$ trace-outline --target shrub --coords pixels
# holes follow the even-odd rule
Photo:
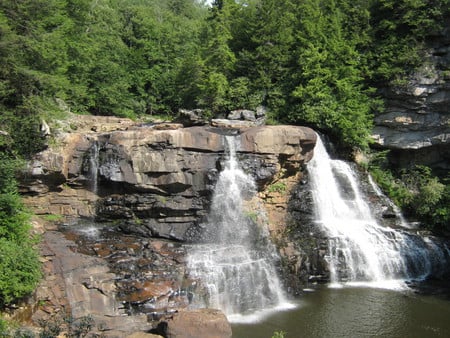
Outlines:
[[[30,235],[30,216],[23,205],[20,197],[17,192],[17,184],[15,180],[14,173],[18,162],[14,159],[2,153],[0,156],[0,266],[0,307],[10,303],[25,296],[33,291],[39,281],[41,274],[37,251],[35,249],[36,240]]]
[[[385,157],[387,153],[383,153],[373,160],[369,167],[371,175],[384,192],[392,199],[394,203],[400,207],[405,215],[410,218],[414,218],[422,222],[425,227],[436,230],[450,230],[450,184],[446,183],[449,179],[441,178],[434,175],[430,167],[420,165],[416,165],[412,167],[396,171],[389,167]]]
[[[25,241],[21,243],[14,241],[7,240],[6,238],[0,238],[0,245],[1,249],[0,254],[0,305],[8,304],[32,292],[35,288],[41,277],[41,272],[37,253],[35,249],[30,245],[30,241]]]
[[[274,192],[282,193],[285,192],[287,188],[286,183],[282,182],[275,182],[269,186],[267,190],[271,193]]]

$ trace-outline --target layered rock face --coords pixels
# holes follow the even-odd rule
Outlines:
[[[402,86],[381,89],[381,93],[387,100],[387,110],[375,117],[375,127],[373,131],[373,138],[379,146],[393,150],[392,161],[402,165],[408,165],[412,163],[421,163],[445,169],[450,168],[450,45],[450,29],[447,28],[441,35],[431,38],[429,42],[430,46],[426,60],[420,69],[410,77],[407,84]]]
[[[67,298],[67,307],[71,309],[74,316],[81,316],[87,311],[95,311],[96,319],[106,324],[112,330],[121,330],[113,325],[118,315],[133,314],[136,309],[145,316],[129,316],[130,331],[142,329],[147,317],[151,320],[167,319],[168,314],[188,307],[190,294],[196,292],[197,282],[188,276],[186,269],[186,252],[184,243],[199,240],[207,219],[215,183],[227,160],[226,136],[236,137],[237,156],[241,167],[255,179],[258,191],[254,198],[256,205],[265,204],[271,236],[282,243],[287,231],[286,222],[291,190],[301,179],[304,166],[312,157],[317,135],[312,129],[292,126],[245,126],[216,128],[209,125],[188,127],[177,124],[136,125],[126,120],[97,117],[93,120],[73,122],[72,131],[57,134],[51,147],[37,155],[29,164],[28,171],[22,176],[22,192],[26,202],[38,216],[58,215],[61,220],[73,218],[76,222],[66,222],[61,229],[67,238],[73,240],[77,257],[83,254],[94,257],[83,258],[90,266],[61,271],[61,287]],[[99,233],[100,239],[82,232],[83,225],[77,220],[84,217],[109,222]],[[221,319],[218,324],[206,313],[209,329],[204,332],[215,331],[220,323],[221,336],[231,336],[226,321]],[[168,336],[179,336],[184,330],[181,324],[189,313],[170,322]],[[281,255],[300,257],[301,262],[309,260],[295,248],[280,243]],[[55,245],[63,240],[51,237],[48,243],[54,253],[61,247]],[[54,307],[65,306],[55,295]],[[195,331],[207,325],[200,321],[192,336],[199,336]],[[47,289],[52,289],[52,280],[46,280]],[[67,259],[72,259],[73,253],[67,252]],[[57,256],[66,257],[62,250]],[[92,274],[87,283],[86,274]],[[45,239],[54,233],[47,232]],[[109,309],[118,309],[110,314]]]
[[[264,126],[233,130],[216,128],[208,126],[183,128],[177,124],[129,126],[127,130],[76,132],[62,134],[57,141],[58,145],[39,154],[31,164],[28,172],[24,179],[24,189],[28,202],[38,214],[51,214],[93,217],[104,221],[119,220],[121,230],[149,237],[158,237],[184,241],[194,239],[189,237],[190,229],[202,223],[208,212],[213,188],[226,156],[224,134],[232,132],[239,141],[238,157],[243,168],[255,178],[260,190],[276,180],[288,176],[295,176],[304,163],[311,158],[316,136],[312,129],[292,126]]]

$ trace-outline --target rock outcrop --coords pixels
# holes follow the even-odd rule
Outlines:
[[[50,214],[93,217],[103,221],[120,220],[120,226],[123,231],[149,237],[159,237],[182,241],[191,240],[188,235],[189,229],[202,223],[209,209],[211,193],[226,156],[225,134],[232,134],[239,139],[237,153],[243,168],[255,178],[260,190],[281,177],[296,175],[302,166],[311,158],[316,136],[312,129],[292,126],[263,126],[234,130],[209,127],[172,128],[169,123],[162,130],[155,125],[128,126],[127,130],[119,130],[104,132],[74,132],[61,134],[57,141],[58,146],[46,150],[35,157],[23,179],[24,185],[22,191],[27,197],[28,204],[39,214]]]
[[[446,169],[450,168],[450,48],[450,30],[448,27],[441,35],[430,38],[428,55],[422,66],[408,79],[408,83],[402,86],[391,87],[382,89],[380,93],[387,101],[386,111],[375,116],[375,127],[373,131],[373,138],[379,146],[393,150],[394,155],[391,159],[401,165],[408,165],[412,163],[420,163]]]
[[[200,310],[186,311],[182,311],[176,314],[170,319],[161,323],[160,326],[165,337],[170,338],[231,338],[232,334],[231,327],[225,315],[220,311],[212,309],[198,309]]]
[[[177,123],[135,124],[128,120],[96,117],[84,120],[78,116],[74,121],[66,123],[65,132],[52,131],[53,145],[35,156],[22,178],[22,191],[26,202],[39,217],[46,219],[59,219],[66,224],[60,228],[73,244],[56,232],[49,231],[44,234],[47,244],[44,257],[50,276],[39,293],[49,306],[35,315],[44,317],[57,311],[58,304],[77,318],[92,314],[97,323],[103,323],[110,336],[130,334],[134,331],[149,331],[152,322],[163,320],[168,324],[165,336],[177,337],[189,334],[194,337],[231,336],[230,327],[223,313],[214,310],[186,311],[196,290],[198,281],[191,278],[186,269],[186,242],[195,242],[200,239],[210,207],[214,186],[227,159],[227,136],[235,140],[237,156],[242,169],[255,179],[258,192],[254,197],[255,205],[266,204],[270,234],[281,243],[286,231],[287,210],[292,189],[301,179],[304,166],[312,157],[316,139],[316,133],[308,128],[292,126],[259,126],[231,128],[218,128],[209,125],[186,127]],[[68,222],[72,219],[86,218],[99,220],[108,224],[100,230],[101,239],[97,241],[97,234],[86,234],[81,222]],[[286,257],[304,255],[280,243],[281,254]],[[235,114],[251,119],[247,110]],[[52,280],[59,291],[51,293]],[[172,313],[182,311],[169,320]]]
[[[34,296],[38,304],[31,318],[34,322],[45,321],[53,322],[64,319],[69,316],[76,320],[84,318],[92,318],[94,324],[91,332],[107,337],[116,338],[123,337],[135,331],[149,331],[152,327],[145,314],[128,316],[122,302],[118,301],[116,297],[116,275],[111,272],[106,262],[101,259],[73,251],[74,244],[57,231],[46,231],[42,236],[42,254],[43,268],[45,275]]]

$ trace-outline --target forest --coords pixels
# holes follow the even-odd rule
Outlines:
[[[0,3],[0,148],[2,165],[0,209],[0,239],[2,246],[0,270],[9,271],[19,264],[32,262],[35,253],[26,251],[19,263],[4,259],[24,250],[33,239],[27,233],[27,215],[19,197],[13,172],[20,161],[45,148],[45,140],[40,137],[39,126],[42,120],[63,119],[68,111],[78,114],[111,115],[136,119],[161,115],[175,119],[180,108],[202,108],[212,117],[233,109],[266,107],[270,123],[285,123],[310,126],[326,133],[342,148],[369,151],[373,114],[383,109],[383,100],[376,90],[382,86],[401,83],[420,63],[428,34],[442,30],[446,16],[450,16],[450,0],[214,0],[211,5],[195,0],[5,0]],[[449,187],[444,178],[437,178],[426,168],[406,175],[418,174],[423,179],[420,188],[427,188],[433,196],[414,193],[405,185],[394,186],[396,172],[377,166],[377,176],[384,189],[397,197],[397,202],[432,227],[435,219],[441,229],[450,219],[448,195]],[[0,305],[27,294],[38,279],[39,273],[34,263],[23,268],[29,272],[18,279],[10,289],[1,287]],[[423,215],[414,214],[415,205],[424,206]],[[12,231],[12,222],[19,224]],[[4,254],[3,247],[11,251]]]

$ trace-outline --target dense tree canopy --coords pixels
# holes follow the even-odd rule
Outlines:
[[[379,83],[398,79],[416,66],[426,32],[439,29],[449,11],[449,0],[373,0],[369,1],[327,0],[215,0],[210,7],[196,0],[30,0],[26,1],[2,1],[0,5],[0,107],[2,124],[17,142],[16,149],[25,156],[41,148],[39,142],[28,142],[26,138],[36,139],[36,126],[40,119],[67,107],[73,112],[134,117],[162,113],[175,116],[179,108],[203,108],[214,114],[237,108],[254,108],[264,104],[276,120],[293,123],[305,123],[329,132],[343,145],[366,147],[371,123],[371,114],[378,101],[371,88]]]

